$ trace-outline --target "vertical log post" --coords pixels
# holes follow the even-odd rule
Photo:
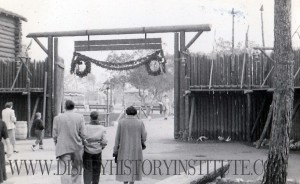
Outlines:
[[[177,139],[179,138],[180,122],[180,113],[179,115],[180,109],[180,72],[179,47],[179,33],[174,33],[174,82],[175,80],[174,85],[174,138]]]
[[[58,80],[62,80],[57,77],[59,77],[58,74],[59,67],[58,62],[59,62],[58,53],[58,38],[54,38],[54,51],[53,49],[54,55],[53,53],[54,57],[54,83],[53,87],[54,89],[53,93],[54,93],[53,99],[54,105],[54,112],[53,116],[56,116],[61,111],[60,107],[56,106],[58,105],[59,98],[59,94],[58,89],[60,86],[58,86]]]
[[[235,19],[235,15],[234,8],[233,8],[231,13],[232,15],[232,56],[234,53],[234,35],[235,37],[234,33],[234,29]]]
[[[249,92],[246,93],[247,99],[247,114],[246,129],[246,138],[248,142],[251,142],[251,116],[252,118],[251,113],[251,93]]]
[[[64,63],[62,59],[60,57],[59,59],[58,50],[58,38],[54,38],[54,78],[54,116],[58,115],[62,110],[63,94],[63,90],[64,72]]]
[[[189,126],[190,114],[190,93],[189,88],[191,84],[190,85],[191,77],[191,69],[190,71],[191,65],[191,58],[188,54],[188,56],[186,56],[186,61],[185,84],[185,129],[188,134],[189,130]]]
[[[26,58],[26,63],[27,69],[26,76],[26,80],[27,96],[27,124],[28,129],[27,138],[29,135],[30,129],[29,129],[31,126],[31,120],[30,122],[31,118],[31,94],[30,85],[29,70],[28,72],[29,68],[29,63],[30,59],[28,58]]]
[[[263,8],[263,4],[260,9],[261,13],[261,24],[262,38],[262,44],[264,48],[265,46],[264,31],[264,26],[263,17],[263,13],[264,9]]]
[[[48,73],[47,80],[47,109],[47,116],[45,124],[45,135],[47,136],[51,136],[52,134],[52,129],[53,111],[53,71],[53,38],[54,37],[50,36],[48,38],[48,51],[47,70],[47,75]]]
[[[234,62],[235,56],[234,52],[235,42],[234,44],[235,40],[234,42],[235,34],[235,24],[234,26],[235,22],[235,12],[233,7],[231,14],[232,14],[232,51],[231,55],[232,53],[231,58],[231,76],[234,75],[234,66],[235,60]]]
[[[46,111],[47,95],[47,76],[48,76],[47,72],[45,72],[44,77],[44,84],[43,99],[43,112],[42,116],[43,122],[44,128],[45,126],[46,115]]]
[[[187,139],[187,131],[186,133],[187,128],[185,125],[185,78],[186,60],[184,52],[183,54],[185,47],[185,32],[180,32],[180,125],[181,123],[180,129],[182,133],[182,137],[183,139]]]
[[[195,109],[195,100],[196,100],[194,96],[191,100],[191,109],[189,123],[189,138],[188,136],[189,141],[192,140],[192,130],[194,118],[193,120],[194,117]]]

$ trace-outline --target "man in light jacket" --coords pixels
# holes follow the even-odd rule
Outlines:
[[[68,99],[65,103],[66,112],[58,115],[54,118],[53,123],[53,135],[54,141],[56,145],[56,157],[58,158],[59,170],[59,175],[61,175],[61,184],[81,184],[81,177],[83,146],[83,141],[85,141],[86,134],[85,133],[85,124],[83,115],[73,112],[75,106],[74,102]],[[68,168],[70,162],[73,168]],[[71,171],[71,173],[68,172]]]
[[[90,113],[91,120],[90,124],[86,125],[86,136],[87,134],[85,145],[83,157],[83,166],[84,170],[83,174],[84,182],[86,184],[98,184],[99,182],[101,164],[102,156],[102,151],[105,147],[107,145],[106,132],[105,128],[102,126],[98,120],[98,112],[94,111]]]
[[[13,103],[11,102],[7,102],[5,105],[5,109],[2,110],[2,119],[5,123],[8,131],[8,134],[10,142],[13,147],[13,151],[14,153],[18,153],[17,149],[16,151],[15,140],[15,128],[16,118],[14,110],[12,109],[13,105]]]

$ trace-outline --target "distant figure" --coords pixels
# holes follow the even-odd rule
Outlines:
[[[14,110],[11,108],[13,108],[13,104],[12,102],[8,102],[5,104],[5,108],[6,109],[2,110],[2,119],[6,124],[7,130],[8,132],[8,136],[10,140],[10,142],[13,147],[13,151],[14,153],[18,153],[17,149],[16,151],[15,141],[16,143],[15,136],[15,130],[16,118]]]
[[[39,112],[38,111],[35,115],[35,120],[33,121],[31,129],[33,136],[37,137],[36,138],[35,144],[31,146],[31,147],[33,151],[37,150],[38,145],[39,145],[39,149],[43,149],[43,132],[44,128],[43,121],[41,119],[41,113]]]
[[[161,114],[163,113],[163,102],[158,102],[159,106],[160,115]]]
[[[98,120],[98,114],[96,111],[92,111],[90,115],[91,120],[90,124],[86,125],[86,140],[84,144],[83,164],[84,172],[83,171],[84,184],[98,184],[99,182],[100,173],[102,156],[102,151],[105,147],[107,144],[106,135],[106,131],[104,127],[105,126],[102,126]]]
[[[143,121],[137,118],[137,110],[133,106],[126,108],[127,117],[119,121],[116,134],[115,141],[113,156],[114,156],[117,163],[117,169],[116,180],[125,183],[123,184],[128,184],[128,182],[132,184],[136,181],[142,180],[142,167],[143,155],[142,150],[146,148],[145,143],[147,135]]]
[[[4,147],[3,143],[5,143],[7,155],[7,157],[10,157],[12,153],[11,145],[9,140],[8,133],[6,125],[6,123],[0,119],[0,183],[2,183],[6,180],[7,180],[6,170],[5,165],[5,154]],[[4,141],[1,140],[3,139]]]
[[[164,118],[166,121],[169,115],[170,107],[170,100],[167,95],[164,95],[163,102],[163,106]]]
[[[53,121],[53,136],[54,142],[56,146],[56,157],[58,158],[61,177],[61,184],[81,184],[81,169],[83,150],[83,142],[86,136],[85,133],[85,124],[83,115],[73,112],[75,106],[74,102],[68,99],[65,103],[65,107],[66,111],[56,116]],[[71,170],[71,177],[67,174],[65,169]],[[65,168],[69,166],[69,163],[71,163],[72,168]]]

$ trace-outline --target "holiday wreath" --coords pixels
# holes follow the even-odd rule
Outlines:
[[[83,77],[88,75],[91,71],[91,63],[92,63],[103,68],[105,68],[109,70],[119,70],[119,71],[132,69],[145,65],[147,71],[149,75],[151,75],[155,76],[160,75],[163,71],[165,74],[166,70],[165,67],[166,61],[162,50],[158,50],[151,54],[146,56],[147,57],[140,58],[136,60],[131,60],[126,62],[120,63],[119,63],[100,61],[78,53],[74,52],[72,61],[71,66],[71,74],[74,74],[80,77]],[[79,70],[79,65],[83,64],[84,63],[86,68],[82,71]],[[154,67],[151,66],[153,63]]]
[[[81,57],[76,57],[74,53],[73,58],[71,64],[71,68],[70,73],[73,74],[74,74],[82,78],[88,75],[91,71],[91,62],[89,61],[84,61],[79,58]],[[80,65],[84,63],[85,65],[85,69],[82,71],[80,71],[79,66]]]

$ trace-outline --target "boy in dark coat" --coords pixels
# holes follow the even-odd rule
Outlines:
[[[37,145],[39,145],[39,149],[43,149],[43,133],[44,127],[43,123],[41,119],[41,113],[39,112],[38,111],[35,115],[35,120],[33,122],[31,129],[32,132],[36,138],[35,144],[31,146],[31,147],[34,152],[37,148]]]

